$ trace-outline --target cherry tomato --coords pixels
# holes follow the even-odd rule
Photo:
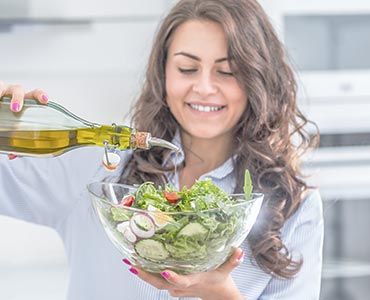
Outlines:
[[[170,192],[164,191],[164,195],[167,201],[171,203],[176,203],[180,198],[177,193],[176,191]]]
[[[132,206],[133,203],[135,199],[133,195],[130,195],[123,197],[123,199],[118,203],[125,206]]]

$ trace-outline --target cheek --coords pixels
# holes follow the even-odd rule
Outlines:
[[[239,110],[241,110],[240,113],[241,114],[243,113],[247,105],[247,98],[246,93],[242,90],[238,84],[234,84],[236,85],[230,87],[228,95],[235,107]]]
[[[168,67],[166,70],[166,93],[167,97],[171,99],[176,92],[176,85],[178,85],[178,83],[176,79],[175,80],[175,75],[172,69]]]
[[[172,104],[176,102],[180,103],[185,97],[189,90],[189,85],[187,81],[181,78],[176,74],[172,74],[174,73],[170,71],[168,73],[167,71],[166,82],[166,89],[167,101],[168,105]]]
[[[172,112],[173,108],[173,104],[175,98],[176,100],[176,95],[173,93],[176,91],[173,86],[173,82],[171,74],[168,72],[166,72],[166,79],[165,83],[166,93],[166,102]]]
[[[230,100],[230,105],[232,108],[232,112],[230,116],[235,124],[239,122],[243,115],[245,111],[248,104],[247,96],[246,95],[243,90],[239,88],[232,91],[229,95],[231,102]]]

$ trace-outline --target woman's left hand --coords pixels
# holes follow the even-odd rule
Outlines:
[[[144,271],[133,266],[129,269],[131,272],[153,286],[161,290],[168,290],[170,295],[174,297],[197,297],[203,300],[216,300],[220,299],[237,300],[243,299],[243,296],[238,289],[230,274],[234,268],[240,265],[243,260],[243,251],[239,248],[237,248],[226,262],[216,269],[211,271],[185,275],[180,275],[172,271],[165,270],[160,274],[155,274]],[[129,264],[128,260],[122,260],[127,264]]]

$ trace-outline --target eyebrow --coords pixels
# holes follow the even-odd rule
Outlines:
[[[176,56],[181,55],[197,61],[201,61],[201,59],[199,57],[189,53],[183,52],[178,52],[173,55]],[[224,61],[228,61],[230,59],[226,57],[222,58],[220,58],[215,60],[215,63],[219,63]]]

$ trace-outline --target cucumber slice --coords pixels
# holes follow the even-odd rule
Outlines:
[[[113,220],[117,222],[128,221],[130,218],[130,212],[125,209],[124,209],[117,207],[111,207],[111,211]]]
[[[142,257],[148,260],[155,261],[161,261],[166,259],[169,257],[169,253],[161,242],[151,239],[142,239],[136,243],[134,247],[137,254]]]
[[[179,231],[178,235],[183,236],[195,237],[193,236],[201,237],[205,237],[208,232],[208,231],[204,226],[199,223],[190,223],[186,225]]]

